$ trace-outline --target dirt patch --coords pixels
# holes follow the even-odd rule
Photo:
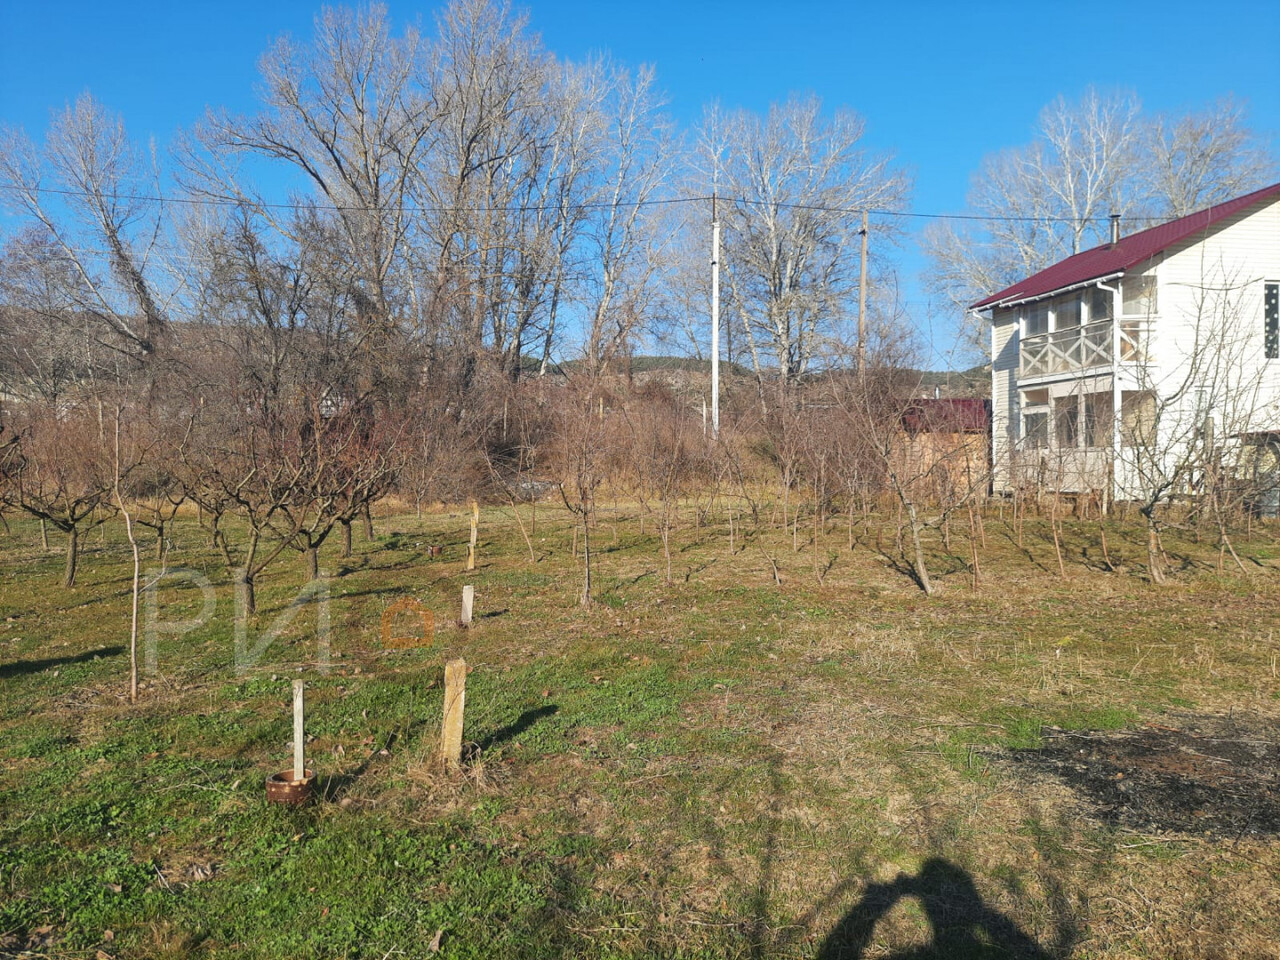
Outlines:
[[[1102,821],[1152,833],[1171,831],[1224,838],[1280,836],[1280,723],[1257,718],[1180,715],[1170,718],[1178,727],[1152,724],[1135,730],[1094,732],[1044,728],[1041,748],[1009,751],[1008,758],[1032,775],[1052,774],[1089,801]]]

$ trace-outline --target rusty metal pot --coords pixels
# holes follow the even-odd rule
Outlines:
[[[317,774],[312,770],[306,769],[302,780],[293,780],[293,770],[281,771],[266,778],[266,791],[268,802],[296,807],[303,805],[313,798]]]

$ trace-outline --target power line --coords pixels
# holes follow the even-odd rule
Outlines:
[[[615,207],[641,207],[710,202],[714,199],[739,205],[855,215],[865,212],[879,217],[986,222],[1027,223],[1108,223],[1109,217],[1005,216],[979,214],[956,214],[907,211],[861,206],[849,207],[727,196],[696,195],[685,197],[655,198],[628,201],[596,201],[500,206],[428,206],[412,204],[401,205],[395,209],[413,213],[522,213],[545,212],[565,208],[579,210]],[[155,195],[114,193],[103,195],[109,200],[197,206],[227,206],[298,211],[303,210],[320,210],[338,213],[375,213],[379,208],[365,205],[304,202],[271,202],[232,197],[170,197]],[[47,187],[25,188],[10,184],[0,184],[0,189],[11,192],[85,198],[93,195],[86,191]],[[1129,222],[1162,223],[1169,218],[1151,217],[1126,217]]]

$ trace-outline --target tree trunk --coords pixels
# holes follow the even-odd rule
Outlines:
[[[913,564],[920,587],[927,596],[933,596],[934,590],[925,561],[920,535],[920,526],[915,508],[911,501],[906,504],[915,559]]]
[[[319,579],[318,545],[312,544],[307,547],[306,552],[308,571],[308,581],[313,582]]]
[[[973,573],[973,589],[977,591],[980,581],[980,570],[978,550],[977,522],[973,505],[969,504],[970,538]]]
[[[1158,584],[1164,584],[1166,580],[1160,555],[1161,549],[1159,542],[1157,529],[1153,519],[1149,515],[1147,519],[1148,533],[1148,566],[1152,581]]]
[[[670,526],[669,519],[665,519],[661,531],[666,567],[666,574],[665,581],[668,585],[672,582],[671,573],[671,557],[669,541]]]
[[[347,520],[341,521],[342,533],[342,547],[341,556],[343,559],[352,557],[352,526],[351,521]]]
[[[228,568],[234,566],[225,533],[220,530],[215,530],[215,542],[220,548],[225,563]]]
[[[245,615],[252,616],[256,614],[256,591],[254,578],[246,570],[242,570],[237,573],[237,586],[242,592]]]
[[[581,598],[581,605],[588,607],[591,603],[591,555],[589,541],[589,519],[588,514],[584,509],[583,516],[584,576],[583,592]]]
[[[45,551],[49,551],[50,547],[48,539],[47,522],[44,518],[40,518],[40,525],[42,546]]]
[[[163,561],[165,552],[165,527],[163,522],[157,523],[157,532],[158,536],[156,548],[156,556],[155,558],[158,562]]]
[[[374,529],[371,514],[371,506],[367,503],[363,507],[364,533],[366,540],[372,542],[374,539]]]
[[[66,563],[63,584],[64,588],[71,588],[75,585],[78,563],[78,552],[79,548],[77,527],[72,526],[68,533],[68,538],[66,550]]]

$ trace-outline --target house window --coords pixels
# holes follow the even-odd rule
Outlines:
[[[1147,316],[1157,313],[1156,281],[1154,277],[1126,277],[1122,284],[1122,311],[1125,316]]]
[[[1025,447],[1031,449],[1043,449],[1049,446],[1049,415],[1048,411],[1049,399],[1047,388],[1024,390],[1022,396],[1023,411],[1022,432]]]
[[[1089,322],[1096,322],[1112,319],[1114,299],[1113,295],[1110,291],[1094,287],[1091,292],[1089,299]]]
[[[1113,418],[1113,398],[1111,392],[1098,392],[1085,395],[1085,446],[1093,448],[1110,446]]]
[[[1023,435],[1025,439],[1025,447],[1032,449],[1042,449],[1048,447],[1048,411],[1026,412],[1023,418]]]
[[[1265,283],[1264,288],[1264,335],[1265,357],[1269,359],[1280,359],[1280,283]]]
[[[1055,399],[1053,403],[1056,443],[1059,448],[1076,448],[1079,437],[1079,401],[1077,396],[1068,396]]]
[[[1081,320],[1081,302],[1078,295],[1073,294],[1055,301],[1055,329],[1060,330],[1078,326]]]
[[[1042,301],[1036,303],[1028,304],[1025,309],[1025,336],[1033,336],[1048,333],[1049,309],[1047,302]]]

